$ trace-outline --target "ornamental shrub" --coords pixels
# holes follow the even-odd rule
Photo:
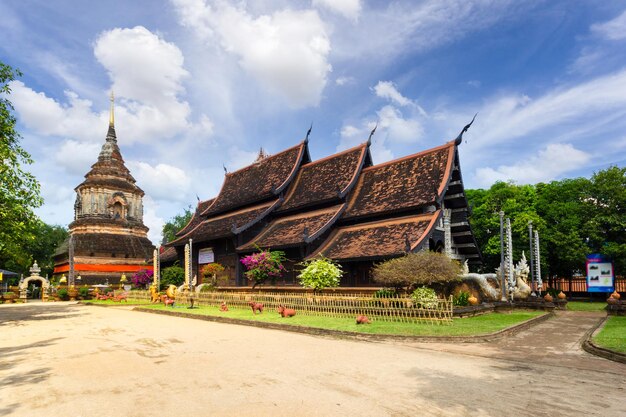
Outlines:
[[[253,283],[252,288],[256,288],[256,285],[263,284],[268,279],[270,279],[273,285],[278,277],[279,279],[286,270],[282,264],[286,259],[284,251],[276,251],[265,250],[253,254],[240,259],[247,271],[245,273],[246,277]]]
[[[419,286],[431,286],[434,284],[442,284],[460,280],[461,266],[457,261],[451,259],[444,254],[427,251],[422,251],[415,253],[410,253],[402,257],[389,260],[379,264],[375,265],[372,271],[374,281],[386,287],[393,287],[399,290],[404,289],[407,293]]]
[[[468,306],[469,302],[468,300],[470,296],[470,293],[464,291],[460,291],[457,295],[453,297],[453,304],[456,306]]]
[[[69,293],[67,289],[63,288],[57,290],[57,296],[62,300],[69,298]]]
[[[426,287],[422,286],[414,290],[411,296],[417,307],[429,309],[433,309],[437,307],[438,302],[438,298],[436,293],[433,289]]]
[[[176,263],[173,266],[165,268],[161,271],[161,279],[160,284],[161,288],[166,288],[170,285],[174,285],[178,287],[184,283],[185,278],[184,273],[184,269]]]
[[[89,288],[87,287],[81,287],[78,289],[78,293],[81,298],[86,299],[89,297]]]
[[[219,273],[223,272],[226,269],[221,264],[217,263],[209,263],[202,267],[201,272],[202,276],[206,279],[209,279],[212,286],[215,286],[217,281],[216,276]]]
[[[142,269],[133,274],[131,281],[135,288],[139,288],[146,289],[147,285],[151,283],[153,279],[153,270],[148,270]]]
[[[341,266],[329,259],[321,257],[317,259],[302,262],[300,265],[304,267],[298,277],[302,286],[308,288],[312,288],[315,292],[326,288],[333,288],[339,286],[340,280],[343,273]]]

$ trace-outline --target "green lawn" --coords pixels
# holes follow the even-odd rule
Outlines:
[[[571,301],[567,303],[567,309],[571,311],[604,311],[607,304],[604,302],[575,301]]]
[[[362,325],[357,325],[354,319],[297,315],[290,318],[281,318],[276,311],[266,311],[262,314],[253,315],[251,310],[236,309],[232,308],[227,312],[222,312],[216,307],[202,307],[191,309],[184,307],[166,307],[160,304],[147,306],[152,309],[174,311],[202,315],[206,315],[262,322],[286,324],[351,332],[375,334],[432,336],[466,336],[492,333],[505,328],[543,314],[543,312],[535,311],[518,311],[510,313],[494,313],[474,317],[454,319],[452,324],[442,325],[423,323],[423,324],[374,321],[370,324]]]
[[[149,301],[135,300],[128,301],[126,302],[124,301],[118,302],[111,300],[97,300],[93,299],[91,300],[84,300],[80,301],[83,303],[87,303],[101,305],[127,305],[125,304],[132,305],[149,305],[150,303]]]
[[[619,352],[626,353],[626,317],[622,316],[610,316],[601,332],[594,337],[593,341],[599,346]]]

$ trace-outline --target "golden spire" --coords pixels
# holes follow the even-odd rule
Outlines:
[[[115,92],[111,91],[110,102],[111,100],[110,113],[110,126],[114,126],[114,93]]]

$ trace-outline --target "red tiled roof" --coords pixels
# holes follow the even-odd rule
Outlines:
[[[353,260],[365,258],[377,258],[400,255],[406,252],[415,250],[431,232],[441,212],[441,210],[424,215],[401,217],[390,220],[386,220],[341,227],[335,230],[313,255],[308,258],[312,258],[320,254],[334,260]]]
[[[330,227],[341,214],[345,205],[346,204],[342,204],[328,208],[284,217],[274,220],[257,236],[249,242],[239,247],[238,250],[249,250],[257,246],[265,248],[271,248],[295,246],[310,242]]]
[[[340,198],[350,190],[357,180],[359,171],[363,165],[368,148],[367,143],[362,145],[302,166],[287,195],[284,202],[278,210],[278,212]]]
[[[455,149],[454,142],[450,142],[442,146],[413,155],[363,169],[356,185],[351,194],[344,217],[348,218],[400,211],[433,203],[438,200],[444,191],[451,171]]]
[[[201,213],[205,211],[214,201],[216,199],[211,199],[207,200],[198,202],[196,209],[192,217],[186,225],[180,230],[176,234],[176,236],[182,236],[190,231],[198,225],[203,219]]]
[[[295,175],[303,156],[307,150],[307,140],[275,155],[268,157],[232,173],[227,173],[221,190],[214,202],[203,214],[216,214],[239,207],[266,199],[278,194],[285,189]]]
[[[270,202],[209,218],[203,221],[192,230],[169,244],[174,246],[186,243],[190,237],[196,241],[206,241],[239,233],[252,225],[261,219],[275,208],[280,200],[275,200]]]

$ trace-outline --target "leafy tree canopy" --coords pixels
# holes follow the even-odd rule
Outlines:
[[[180,214],[175,216],[164,224],[162,231],[163,239],[163,243],[171,242],[176,239],[176,233],[186,226],[191,219],[194,213],[191,204],[188,207],[184,209],[184,212]]]
[[[16,119],[13,113],[13,107],[8,97],[11,93],[10,82],[21,76],[20,72],[0,62],[0,162],[0,228],[0,264],[7,269],[13,268],[17,272],[25,272],[32,261],[32,257],[27,249],[29,245],[34,245],[39,222],[32,209],[41,206],[40,185],[32,174],[24,170],[23,166],[33,162],[29,154],[19,145],[20,135],[16,129]]]
[[[514,258],[519,259],[522,250],[529,252],[528,222],[532,221],[533,229],[540,233],[542,271],[544,275],[567,277],[577,272],[584,272],[586,254],[600,252],[613,258],[617,274],[626,274],[626,168],[611,167],[593,174],[592,179],[579,178],[528,185],[498,182],[489,189],[467,190],[467,195],[471,210],[470,221],[484,259],[483,271],[492,272],[500,263],[499,211],[503,210],[511,220],[514,245]]]

